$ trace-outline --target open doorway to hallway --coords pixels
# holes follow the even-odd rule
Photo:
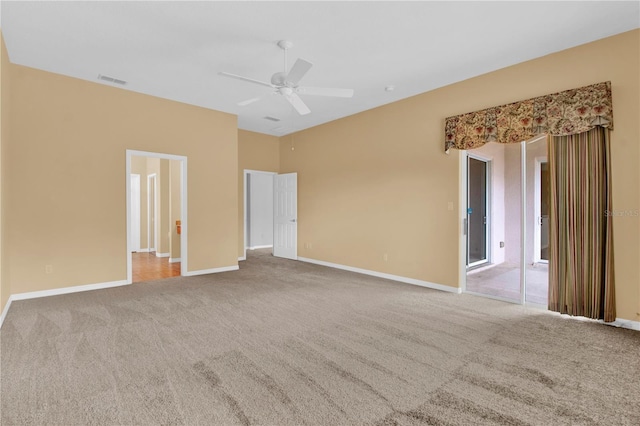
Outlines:
[[[247,250],[266,249],[273,249],[273,217],[274,205],[273,201],[274,197],[274,177],[278,173],[264,171],[250,170],[244,169],[244,260],[247,256]]]
[[[129,282],[143,282],[183,275],[186,271],[186,157],[137,151],[127,151],[127,183],[128,187],[127,218],[128,254],[127,262]]]

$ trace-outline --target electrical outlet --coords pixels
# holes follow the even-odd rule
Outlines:
[[[48,274],[52,274],[53,272],[53,266],[51,265],[45,265],[45,273]]]
[[[386,252],[383,256],[383,259],[385,262],[388,261],[388,255]]]
[[[447,208],[449,211],[453,211],[453,206],[454,208],[453,202],[449,201],[447,204]]]

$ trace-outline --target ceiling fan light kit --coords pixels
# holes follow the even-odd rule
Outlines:
[[[298,94],[318,96],[324,96],[348,98],[352,97],[354,93],[353,89],[325,88],[309,87],[299,86],[298,84],[311,68],[314,64],[301,58],[298,58],[291,69],[287,73],[287,50],[293,46],[293,42],[286,40],[281,40],[276,43],[284,51],[284,71],[274,73],[269,82],[265,82],[258,80],[225,72],[218,73],[223,76],[236,79],[247,82],[269,87],[275,89],[274,93],[282,95],[300,115],[305,115],[311,112]],[[239,106],[245,106],[260,100],[260,98],[253,98],[238,103]]]

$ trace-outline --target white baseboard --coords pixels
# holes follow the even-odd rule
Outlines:
[[[0,328],[1,328],[8,311],[13,299],[11,295],[8,299],[6,304],[0,316]]]
[[[208,269],[204,270],[188,271],[183,275],[185,276],[193,276],[209,274],[225,272],[238,270],[240,266],[236,265],[232,265],[234,266],[230,266],[217,268]]]
[[[87,291],[103,289],[121,286],[129,284],[127,280],[116,281],[76,286],[65,287],[48,290],[37,291],[13,294],[11,297],[12,301],[29,299],[52,296]]]
[[[261,246],[256,246],[246,247],[250,250],[260,249],[269,248],[273,248],[273,245],[259,245]]]
[[[433,289],[460,294],[462,289],[420,280],[369,270],[332,263],[318,260],[300,257],[297,260],[329,267],[372,276],[396,281]]]
[[[181,258],[172,258],[170,257],[168,261],[170,263],[176,263],[181,262]]]
[[[160,253],[156,252],[155,255],[157,257],[163,258],[166,257],[170,257],[170,253]]]
[[[629,320],[618,318],[613,322],[605,323],[604,324],[622,328],[632,329],[633,330],[640,331],[640,322],[638,321]]]
[[[246,256],[241,256],[243,257],[238,257],[238,261],[244,261],[246,260]]]
[[[147,248],[142,248],[136,251],[138,253],[147,253],[151,251]]]

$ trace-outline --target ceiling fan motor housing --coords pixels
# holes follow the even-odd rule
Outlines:
[[[286,74],[283,72],[278,72],[274,74],[273,74],[271,78],[271,83],[276,86],[285,86],[286,84]]]

